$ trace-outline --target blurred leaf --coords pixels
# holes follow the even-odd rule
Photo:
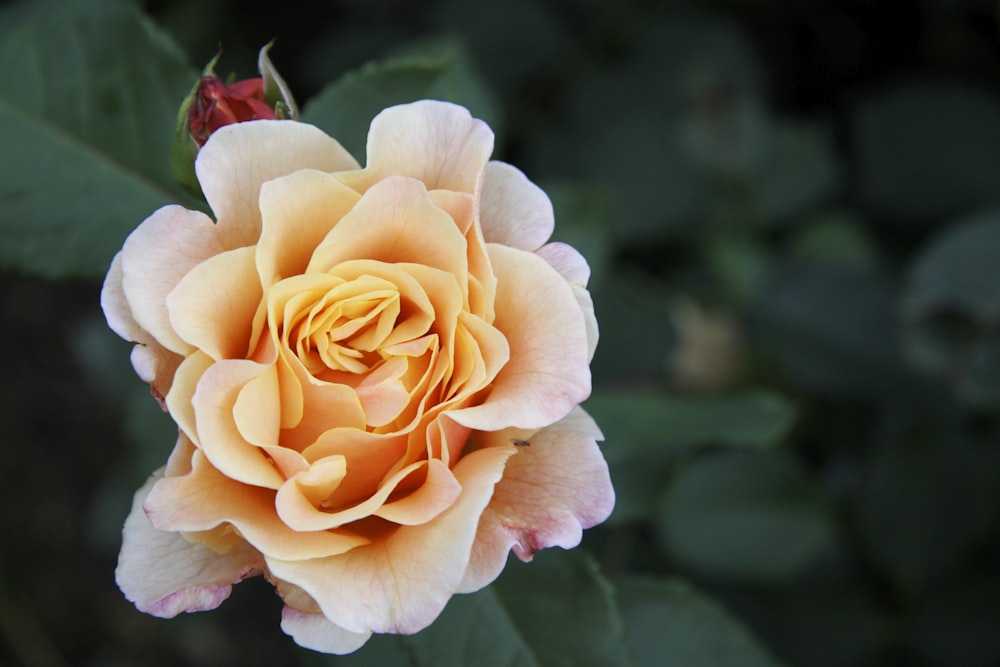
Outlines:
[[[794,268],[776,276],[753,313],[757,324],[756,330],[763,348],[772,355],[778,368],[808,389],[838,396],[872,396],[884,398],[894,392],[914,390],[901,363],[892,285],[882,274],[815,266]]]
[[[611,521],[622,522],[644,518],[653,511],[666,483],[671,463],[682,453],[702,445],[720,445],[736,447],[769,448],[782,441],[793,424],[795,414],[792,406],[780,396],[764,392],[752,392],[725,398],[701,399],[678,398],[652,393],[617,392],[595,394],[584,406],[601,427],[605,436],[604,450],[616,488],[616,506]]]
[[[924,84],[899,85],[870,95],[859,102],[853,113],[854,143],[858,154],[857,177],[862,198],[879,214],[904,221],[925,222],[998,199],[996,185],[1000,180],[1000,100],[990,92],[958,84]]]
[[[759,582],[771,582],[792,577],[803,571],[830,545],[834,531],[831,509],[822,489],[789,458],[774,452],[719,452],[690,460],[676,472],[662,498],[656,530],[665,550],[686,566],[696,571],[723,578]]]
[[[375,635],[358,653],[338,658],[309,655],[306,665],[405,667],[463,667],[468,665],[505,667],[513,665],[531,667],[629,665],[623,629],[610,584],[600,575],[595,564],[580,551],[569,552],[553,549],[536,554],[533,563],[523,564],[512,559],[498,580],[489,588],[474,594],[454,596],[440,617],[428,628],[413,636]]]
[[[183,198],[170,175],[168,157],[176,110],[196,76],[172,41],[140,14],[133,4],[109,0],[56,2],[52,1],[15,3],[0,10],[0,144],[5,148],[0,174],[0,264],[48,277],[95,276],[103,272],[126,235],[160,205]]]
[[[906,288],[901,299],[901,310],[906,322],[904,341],[908,359],[918,368],[947,379],[960,397],[973,404],[989,406],[1000,402],[1000,335],[995,330],[1000,318],[1000,210],[990,210],[962,219],[931,241],[927,248],[913,263]]]
[[[776,667],[780,665],[739,621],[713,600],[680,579],[656,579],[633,576],[617,581],[617,595],[624,617],[629,647],[638,667],[682,666],[687,667]]]
[[[666,290],[660,281],[648,275],[627,270],[607,271],[594,286],[591,292],[601,329],[600,340],[592,365],[595,386],[625,383],[661,382],[666,372],[672,335]]]
[[[558,61],[559,51],[567,37],[562,15],[554,12],[544,3],[533,0],[510,0],[494,3],[470,3],[464,0],[445,0],[432,6],[434,23],[449,31],[460,32],[467,40],[490,81],[510,86],[521,80],[538,75]]]
[[[743,233],[725,233],[711,237],[704,244],[707,263],[715,275],[727,297],[738,306],[746,306],[755,302],[767,283],[773,268],[773,261],[765,245],[755,238]]]
[[[1000,324],[1000,209],[994,209],[967,217],[946,228],[944,232],[933,239],[911,267],[907,288],[901,302],[904,315],[910,318],[920,318],[949,308],[983,324]]]
[[[997,461],[991,444],[978,446],[953,433],[951,423],[938,424],[919,421],[898,438],[884,439],[872,450],[861,489],[857,497],[860,530],[869,554],[877,566],[908,596],[918,596],[928,581],[960,566],[964,557],[991,532],[997,513],[995,497],[991,490],[997,483]]]
[[[386,107],[423,99],[436,99],[453,102],[467,107],[475,117],[483,119],[497,132],[500,120],[497,104],[491,92],[480,78],[463,46],[451,38],[419,42],[389,58],[371,63],[343,75],[306,104],[302,114],[302,120],[316,125],[335,138],[363,164],[368,130],[371,120]]]
[[[546,184],[543,188],[549,195],[553,205],[555,216],[555,229],[551,240],[567,243],[575,248],[587,259],[591,269],[591,280],[589,284],[591,289],[600,284],[609,267],[611,251],[610,236],[607,224],[608,204],[606,193],[600,188],[566,183]]]
[[[805,122],[782,121],[775,123],[766,158],[761,166],[750,173],[750,183],[756,207],[756,214],[762,222],[774,222],[783,221],[830,196],[839,184],[840,170],[829,133],[819,125]]]
[[[817,265],[840,269],[864,271],[876,269],[879,262],[878,251],[872,238],[863,221],[849,214],[832,212],[819,215],[797,228],[789,242],[788,253],[793,263],[804,266]]]

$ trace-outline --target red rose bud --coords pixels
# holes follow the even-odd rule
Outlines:
[[[264,91],[262,78],[245,79],[228,85],[216,76],[208,75],[202,77],[189,110],[188,127],[191,137],[199,147],[204,145],[210,135],[222,126],[238,122],[261,119],[277,119],[276,111],[268,104]]]
[[[199,196],[201,192],[194,170],[194,162],[198,152],[214,132],[225,125],[259,119],[296,119],[297,107],[286,84],[277,72],[267,55],[272,43],[260,50],[258,66],[261,76],[228,83],[216,76],[214,69],[219,56],[215,56],[204,69],[201,77],[181,105],[178,115],[171,157],[171,166],[174,176],[185,188]]]

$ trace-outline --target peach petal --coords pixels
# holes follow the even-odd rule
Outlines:
[[[184,357],[169,351],[153,339],[148,343],[135,345],[130,355],[130,360],[138,377],[149,384],[152,393],[165,410],[164,398],[169,392],[172,386],[176,372]]]
[[[193,456],[191,473],[183,476],[163,478],[157,482],[145,501],[144,507],[152,525],[162,530],[197,532],[211,530],[221,525],[232,524],[246,540],[258,550],[278,558],[290,560],[319,558],[344,553],[368,542],[367,538],[345,531],[300,532],[291,529],[277,517],[274,507],[274,491],[238,483],[227,477],[214,468],[201,451],[196,451]]]
[[[358,193],[344,185],[332,175],[314,170],[302,170],[286,176],[264,183],[260,192],[260,208],[263,222],[260,240],[257,246],[257,264],[262,284],[268,286],[282,278],[304,272],[315,249],[326,235],[360,199]]]
[[[586,259],[574,248],[566,243],[554,242],[545,245],[537,250],[536,254],[544,259],[554,268],[573,286],[586,287],[590,277],[590,268]]]
[[[174,381],[165,398],[167,408],[180,429],[196,443],[200,441],[197,431],[194,406],[192,401],[199,381],[206,371],[213,365],[214,361],[206,354],[201,351],[197,351],[182,361],[174,375]]]
[[[246,247],[220,253],[191,269],[168,296],[166,302],[172,327],[182,339],[216,359],[233,358],[245,358],[249,353],[252,324],[262,297],[262,293],[254,262],[254,247]]]
[[[227,249],[251,245],[257,242],[261,232],[260,191],[264,183],[302,169],[314,169],[327,172],[358,169],[359,165],[338,142],[314,126],[287,120],[278,121],[259,120],[228,125],[217,130],[199,152],[194,167],[204,194],[218,221],[220,232],[225,236]]]
[[[166,305],[167,296],[188,272],[200,263],[226,249],[218,229],[211,219],[202,213],[171,205],[157,210],[129,235],[124,244],[121,254],[122,290],[136,324],[169,350],[185,356],[194,348],[179,336],[170,322]]]
[[[514,448],[510,444],[469,453],[452,470],[463,491],[449,509],[427,523],[385,533],[368,544],[338,556],[291,562],[271,556],[267,557],[267,564],[274,576],[301,587],[318,603],[325,617],[335,624],[355,633],[377,632],[411,634],[428,626],[440,613],[460,582],[467,567],[473,540],[481,513],[486,506]]]
[[[577,408],[563,420],[530,436],[528,445],[519,447],[517,455],[510,460],[488,506],[482,515],[470,563],[459,592],[472,592],[492,582],[504,567],[511,547],[520,559],[528,561],[536,550],[557,545],[566,549],[578,546],[583,530],[604,521],[610,514],[614,505],[614,493],[606,463],[596,443],[602,436],[597,426],[582,408]],[[489,446],[509,440],[510,432],[483,434],[483,444]]]
[[[286,605],[282,610],[281,629],[292,638],[299,646],[323,653],[341,655],[354,652],[367,642],[372,632],[354,633],[332,623],[321,613],[305,613]]]
[[[497,244],[490,244],[488,248],[498,279],[495,327],[505,334],[510,347],[510,359],[497,376],[488,400],[481,405],[451,412],[450,417],[474,430],[495,431],[510,427],[537,429],[559,421],[590,394],[589,345],[585,319],[571,287],[556,271],[537,255]]]
[[[344,216],[317,247],[306,271],[326,273],[342,262],[355,259],[368,259],[392,264],[410,262],[439,269],[461,278],[467,274],[466,241],[450,216],[432,202],[423,183],[409,178],[393,176],[373,185],[350,212]]]
[[[139,343],[145,343],[152,342],[152,338],[134,319],[123,289],[122,252],[117,252],[112,261],[104,280],[100,297],[100,303],[109,327],[124,340]]]
[[[412,526],[426,523],[443,512],[458,498],[462,489],[447,465],[440,461],[432,459],[428,462],[426,479],[420,487],[402,498],[385,504],[373,513],[374,515],[400,525]]]
[[[475,199],[470,193],[447,190],[429,190],[428,194],[432,202],[447,213],[452,219],[461,233],[466,235],[474,223],[475,205]]]
[[[364,171],[339,175],[347,184],[361,191],[369,188],[379,181],[393,175],[409,176],[426,184],[429,190],[442,189],[475,194],[479,177],[493,149],[494,135],[484,122],[473,118],[465,108],[445,102],[426,100],[384,109],[372,120],[367,143],[367,165]]]
[[[592,298],[587,289],[573,285],[573,292],[584,316],[588,346],[588,361],[593,359],[599,340],[599,330]]]
[[[394,465],[406,452],[406,434],[379,434],[351,428],[337,428],[324,433],[310,446],[303,451],[303,456],[309,461],[316,461],[328,456],[341,455],[345,457],[350,474],[343,480],[329,500],[329,507],[339,507],[357,503],[365,497],[383,480]]]
[[[278,516],[292,529],[300,531],[316,531],[334,529],[371,516],[378,510],[402,483],[427,465],[425,460],[408,465],[394,474],[380,485],[378,489],[367,498],[357,504],[335,511],[327,512],[317,508],[310,497],[302,491],[295,479],[289,480],[279,488],[275,500]],[[348,466],[347,473],[351,472]]]
[[[180,534],[156,529],[149,521],[142,505],[162,472],[158,472],[143,485],[135,495],[131,510],[124,524],[122,545],[115,574],[116,582],[126,597],[140,610],[158,617],[171,618],[182,612],[204,611],[216,608],[230,595],[232,584],[263,571],[263,559],[261,554],[244,542],[221,554],[187,540]]]
[[[404,358],[391,358],[382,363],[378,368],[364,378],[356,388],[357,395],[365,412],[367,424],[373,428],[383,426],[395,420],[409,403],[410,397],[401,379],[408,366]]]
[[[550,237],[554,228],[554,215],[551,201],[544,191],[528,179],[520,170],[504,162],[490,160],[485,169],[480,196],[480,222],[485,240],[489,243],[497,243],[524,250],[533,251],[541,247]]]
[[[233,407],[233,416],[236,427],[242,437],[248,442],[257,446],[272,446],[278,443],[280,428],[280,404],[278,396],[279,387],[277,372],[275,366],[268,366],[262,373],[250,380],[240,389]]]
[[[293,480],[299,492],[314,506],[321,505],[336,489],[347,474],[346,458],[342,455],[333,455],[319,460],[295,476]]]
[[[259,449],[248,442],[240,433],[235,422],[234,409],[237,398],[246,384],[268,370],[269,366],[246,360],[224,360],[214,364],[205,371],[198,383],[192,401],[196,423],[199,446],[206,456],[219,471],[236,481],[272,489],[278,489],[284,480]]]

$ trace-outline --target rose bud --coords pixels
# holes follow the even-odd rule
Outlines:
[[[258,65],[261,76],[227,83],[217,76],[214,71],[219,55],[215,56],[203,70],[202,76],[182,103],[178,114],[171,160],[174,176],[184,187],[197,194],[201,194],[193,166],[196,155],[211,135],[221,127],[235,123],[256,120],[296,119],[298,114],[296,105],[285,82],[276,71],[268,56],[271,42],[260,50]]]

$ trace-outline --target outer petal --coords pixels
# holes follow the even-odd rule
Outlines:
[[[314,599],[331,622],[352,632],[414,633],[429,625],[441,612],[465,572],[479,518],[503,472],[503,467],[515,448],[508,445],[475,451],[463,458],[453,471],[462,486],[462,494],[452,507],[432,521],[419,526],[406,526],[373,539],[372,543],[339,556],[307,561],[291,562],[267,558],[269,569],[277,577],[301,587]]]
[[[121,253],[122,289],[135,322],[166,348],[184,356],[194,349],[177,335],[170,323],[165,298],[192,268],[225,249],[222,237],[216,225],[204,214],[175,206],[166,206],[156,211],[128,236]]]
[[[494,324],[507,338],[510,346],[510,360],[499,373],[487,401],[481,405],[448,413],[453,420],[475,430],[494,431],[509,427],[536,429],[552,424],[565,416],[590,394],[589,347],[586,320],[571,287],[555,270],[537,255],[491,243],[487,248],[497,276],[496,317]]]
[[[100,298],[100,303],[108,324],[111,329],[123,339],[138,343],[149,343],[153,338],[135,322],[123,288],[122,253],[118,252],[113,259],[104,281]]]
[[[595,423],[580,407],[561,421],[532,435],[527,446],[519,447],[518,454],[510,460],[487,508],[483,513],[469,566],[458,592],[472,592],[492,582],[504,567],[511,547],[521,560],[530,560],[534,551],[551,546],[571,548],[579,544],[583,530],[604,521],[614,508],[614,493],[606,463],[596,443],[602,436]],[[510,434],[500,433],[483,434],[487,444],[497,441],[501,442]]]
[[[548,240],[554,230],[554,215],[551,201],[544,191],[529,180],[521,171],[509,164],[493,160],[486,165],[480,197],[480,221],[485,241],[531,251],[536,250]]]
[[[565,278],[570,284],[575,286],[586,287],[590,276],[590,268],[586,260],[576,249],[569,245],[561,242],[553,242],[545,245],[538,249],[536,254],[543,258]]]
[[[373,119],[368,136],[367,149],[367,168],[362,172],[338,175],[348,184],[362,191],[389,175],[411,176],[424,183],[428,190],[441,189],[474,193],[481,173],[493,149],[494,135],[484,122],[473,118],[466,108],[445,102],[426,100],[385,109]]]
[[[159,531],[151,525],[143,510],[143,504],[160,473],[149,479],[136,494],[131,511],[124,525],[122,546],[115,575],[117,584],[129,600],[134,602],[139,610],[159,617],[170,618],[180,613],[214,609],[230,595],[232,584],[263,571],[262,555],[244,542],[221,555],[203,546],[191,543],[178,533]]]
[[[172,328],[186,341],[215,359],[232,358],[245,358],[248,354],[253,320],[262,298],[262,292],[255,265],[254,248],[246,247],[223,252],[208,259],[189,271],[167,298],[167,307]]]
[[[321,613],[308,613],[299,611],[289,606],[285,606],[282,611],[281,629],[293,638],[298,645],[316,651],[341,655],[357,651],[369,638],[372,632],[354,633],[346,630],[332,623]]]
[[[258,201],[261,184],[301,169],[311,168],[329,172],[358,169],[359,165],[339,143],[314,126],[287,120],[277,121],[260,120],[233,124],[219,128],[199,152],[195,165],[197,177],[207,200],[216,216],[229,248],[251,245],[256,242],[260,234],[261,218]]]

